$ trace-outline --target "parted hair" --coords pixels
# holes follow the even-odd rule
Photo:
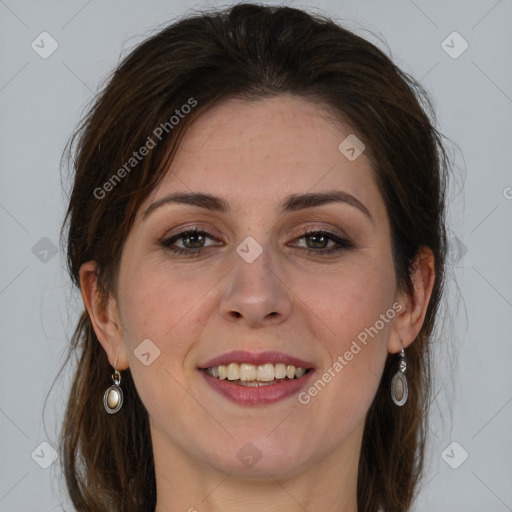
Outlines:
[[[189,125],[212,105],[235,96],[250,101],[289,93],[325,106],[351,128],[364,143],[389,216],[394,266],[398,288],[413,293],[411,272],[420,247],[430,247],[435,257],[435,282],[422,329],[406,352],[409,395],[404,407],[396,407],[390,398],[390,381],[398,366],[397,356],[389,353],[379,387],[366,418],[358,469],[358,511],[363,512],[405,512],[415,499],[424,464],[427,438],[427,416],[432,393],[431,346],[443,288],[446,245],[445,220],[445,198],[447,159],[436,124],[431,100],[419,83],[401,69],[378,47],[328,17],[294,8],[244,3],[227,8],[195,11],[160,29],[129,52],[109,76],[65,148],[73,183],[61,236],[66,247],[69,272],[75,287],[80,287],[79,268],[85,261],[97,261],[99,289],[106,297],[116,292],[118,269],[123,246],[140,205],[164,176]],[[84,309],[73,334],[64,366],[75,356],[72,384],[60,436],[60,452],[68,492],[77,512],[153,512],[156,504],[156,484],[148,414],[138,395],[129,368],[121,374],[125,401],[119,413],[108,415],[103,406],[103,394],[111,382],[112,368]],[[135,151],[147,144],[149,136],[156,142],[146,156],[127,170],[125,165]],[[193,97],[196,105],[170,130],[168,120]],[[112,185],[111,178],[116,172],[124,178]],[[156,139],[154,130],[162,124],[165,128]],[[98,192],[110,180],[108,193]]]

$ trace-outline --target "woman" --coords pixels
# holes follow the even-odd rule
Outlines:
[[[445,251],[444,202],[446,160],[425,93],[375,46],[325,18],[292,8],[247,4],[181,19],[141,44],[122,62],[84,120],[71,144],[75,176],[65,223],[70,274],[86,304],[72,341],[70,353],[78,352],[78,363],[62,432],[62,458],[69,492],[77,511],[299,511],[407,511],[412,504],[423,464],[430,388],[429,345],[442,292]]]

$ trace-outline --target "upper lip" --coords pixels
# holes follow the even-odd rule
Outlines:
[[[242,350],[237,350],[219,355],[199,366],[202,369],[233,363],[244,363],[256,365],[262,365],[268,363],[276,364],[278,363],[282,363],[306,369],[312,368],[313,364],[296,357],[281,352],[273,351],[265,351],[257,353],[258,354]]]

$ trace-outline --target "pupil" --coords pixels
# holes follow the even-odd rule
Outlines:
[[[325,236],[321,235],[311,235],[310,234],[309,239],[313,241],[313,244],[317,244],[320,243],[322,248],[323,247],[325,246]],[[318,240],[319,238],[320,242]]]
[[[190,243],[194,246],[194,248],[200,247],[203,241],[203,236],[201,235],[188,235],[185,240],[185,245],[187,245]],[[200,240],[195,244],[190,242],[193,238],[197,238]]]

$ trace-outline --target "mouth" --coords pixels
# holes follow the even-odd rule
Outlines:
[[[235,351],[215,358],[207,362],[198,368],[209,387],[225,398],[240,405],[253,406],[267,405],[280,401],[297,394],[307,383],[315,372],[312,363],[281,353],[269,351],[255,354],[244,351]]]

